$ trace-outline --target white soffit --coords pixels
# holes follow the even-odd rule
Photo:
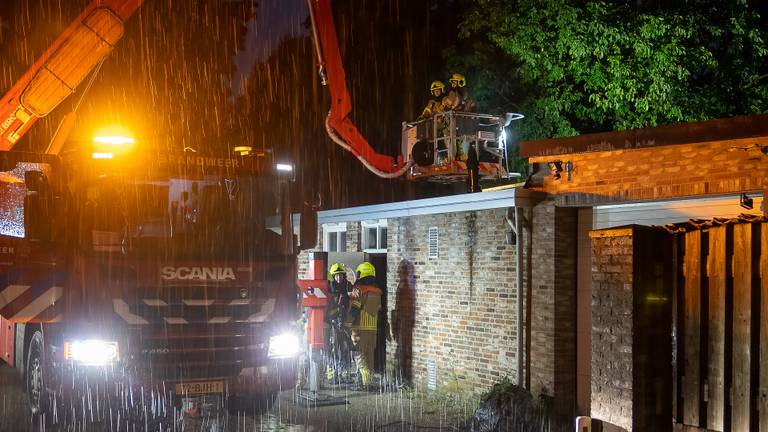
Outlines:
[[[750,214],[762,214],[761,208],[762,198],[759,194],[749,194],[753,201],[753,206],[752,210],[741,207],[739,203],[739,195],[678,200],[597,206],[593,208],[592,229],[602,229],[635,224],[649,226],[685,222],[691,219],[731,218],[743,213]]]

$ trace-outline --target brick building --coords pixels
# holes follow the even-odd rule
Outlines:
[[[557,210],[551,202],[541,202],[542,195],[518,188],[478,194],[452,196],[319,212],[318,249],[332,253],[367,252],[373,254],[386,253],[387,315],[393,324],[394,338],[387,346],[387,367],[390,373],[402,373],[417,386],[432,386],[465,389],[481,392],[504,376],[521,383],[530,383],[536,391],[551,394],[559,386],[572,387],[575,377],[572,365],[575,354],[572,338],[558,338],[557,332],[564,326],[574,330],[572,273],[565,269],[555,276],[552,271],[556,252],[575,249],[575,242],[565,234],[575,230],[575,212]],[[529,289],[531,281],[516,270],[520,266],[530,267],[541,274],[533,283],[536,289]],[[300,273],[307,258],[305,251],[300,257]],[[557,359],[569,357],[569,367]],[[523,296],[519,297],[518,285],[523,287]],[[566,355],[555,356],[555,348]]]
[[[757,314],[758,304],[742,299],[742,308],[735,308],[738,284],[720,276],[738,263],[751,261],[767,275],[768,253],[765,239],[760,248],[759,223],[733,218],[743,213],[760,214],[768,177],[768,116],[750,116],[679,125],[522,143],[521,155],[529,158],[534,174],[530,180],[531,189],[546,193],[557,210],[573,209],[577,218],[576,283],[576,413],[593,417],[606,430],[644,431],[649,430],[758,430],[758,413],[768,411],[768,399],[760,396],[756,386],[737,386],[739,382],[755,382],[768,372],[768,364],[757,364],[761,345],[768,346],[768,331],[758,331],[768,312]],[[692,235],[670,234],[658,228],[645,227],[688,222],[708,240],[691,243]],[[746,241],[735,235],[752,225],[751,259],[740,255]],[[753,297],[768,298],[768,284],[752,283]],[[752,312],[739,327],[734,317],[745,316],[744,309]],[[714,233],[721,229],[730,233],[715,241]],[[754,338],[735,348],[745,335]],[[716,272],[714,263],[726,267]],[[725,284],[716,292],[714,283]]]

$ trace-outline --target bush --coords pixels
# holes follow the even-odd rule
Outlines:
[[[567,431],[570,424],[569,419],[556,419],[554,412],[554,399],[542,394],[535,400],[529,391],[512,383],[507,377],[492,386],[490,391],[483,396],[480,406],[476,411],[472,423],[472,432],[554,432]]]

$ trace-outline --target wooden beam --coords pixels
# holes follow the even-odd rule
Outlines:
[[[759,412],[759,432],[768,432],[768,223],[761,223],[761,245],[760,268],[761,287],[760,326],[759,347],[760,351],[759,362],[759,388],[757,404],[757,408]]]
[[[685,280],[684,297],[685,308],[684,313],[684,374],[682,386],[682,391],[684,400],[683,413],[684,425],[700,426],[700,398],[701,392],[700,359],[701,337],[700,333],[701,315],[701,275],[700,271],[701,253],[701,231],[697,230],[685,234],[685,247],[683,268]]]
[[[733,226],[734,237],[733,270],[733,326],[732,373],[731,430],[735,432],[749,431],[750,421],[750,349],[751,327],[751,253],[751,230],[752,224],[744,223]]]
[[[725,287],[726,273],[725,269],[726,249],[726,227],[717,227],[709,230],[709,252],[707,258],[707,272],[709,292],[708,349],[707,408],[707,428],[711,430],[723,431],[725,402],[724,374],[725,346]]]

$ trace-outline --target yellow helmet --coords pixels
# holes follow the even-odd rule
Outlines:
[[[450,82],[456,81],[459,87],[465,87],[466,85],[466,80],[465,76],[459,73],[453,73],[449,80]]]
[[[433,90],[439,89],[443,90],[445,88],[445,84],[441,81],[437,80],[435,81],[433,81],[430,86],[430,91],[435,91]]]
[[[370,276],[375,277],[376,273],[375,268],[370,262],[364,262],[358,266],[357,265],[356,271],[358,279],[361,279]]]
[[[328,275],[328,280],[332,280],[334,275],[339,274],[347,274],[347,270],[346,266],[342,263],[341,262],[337,262],[333,264],[332,264],[329,270]]]

